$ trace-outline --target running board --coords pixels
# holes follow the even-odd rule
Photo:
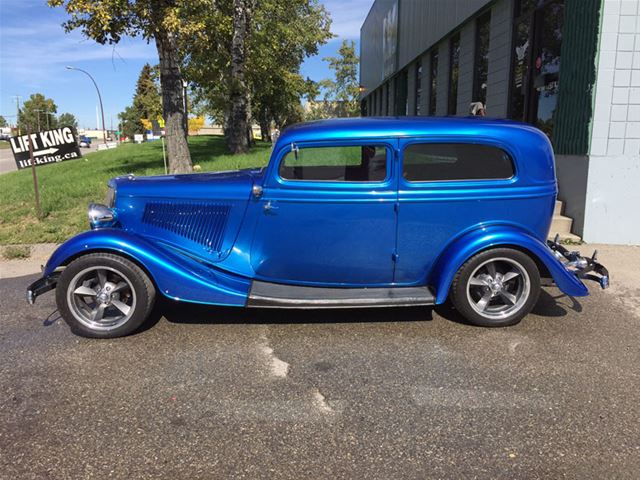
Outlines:
[[[246,307],[281,308],[348,308],[371,307],[406,306],[433,305],[435,302],[435,294],[427,287],[364,288],[333,288],[298,286],[253,281]]]

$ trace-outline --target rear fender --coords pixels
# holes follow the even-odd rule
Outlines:
[[[526,251],[547,267],[557,286],[566,294],[573,297],[588,296],[588,289],[573,273],[568,271],[560,261],[556,259],[547,245],[528,233],[510,226],[489,226],[472,231],[453,241],[439,258],[434,267],[428,283],[436,288],[436,304],[443,303],[446,299],[455,275],[460,268],[469,258],[482,251],[490,248],[513,247]]]
[[[95,252],[108,252],[125,256],[133,260],[146,270],[157,287],[159,292],[171,299],[197,303],[237,306],[245,306],[250,286],[250,280],[223,272],[193,259],[185,253],[157,243],[152,243],[144,238],[120,229],[105,228],[88,231],[69,239],[55,251],[45,266],[44,277],[52,275],[57,268],[65,265],[78,256]]]

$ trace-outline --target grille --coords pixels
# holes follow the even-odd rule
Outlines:
[[[146,204],[143,215],[142,222],[151,226],[169,231],[202,245],[209,250],[220,252],[227,221],[231,207],[228,205],[216,203],[179,203],[151,202]]]

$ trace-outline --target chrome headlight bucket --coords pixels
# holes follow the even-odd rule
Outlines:
[[[88,208],[88,216],[90,225],[92,229],[99,228],[109,227],[114,225],[116,221],[116,216],[114,211],[110,208],[103,204],[91,203]]]
[[[109,184],[107,191],[105,199],[105,205],[109,207],[109,208],[113,208],[115,205],[116,194],[116,190],[114,186],[110,185]]]

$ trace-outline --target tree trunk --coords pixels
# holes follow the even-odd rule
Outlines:
[[[185,127],[186,121],[184,109],[183,83],[179,67],[178,53],[175,35],[162,29],[156,35],[155,40],[159,58],[161,88],[162,94],[163,114],[165,122],[165,132],[167,144],[167,158],[170,173],[192,173],[192,164],[187,142]]]
[[[231,47],[231,77],[230,108],[228,142],[229,149],[233,154],[248,152],[249,144],[247,132],[249,124],[250,101],[249,94],[245,78],[246,48],[246,40],[248,33],[250,14],[250,5],[252,0],[233,0],[233,31]]]
[[[266,111],[262,111],[259,116],[259,122],[261,133],[261,138],[263,142],[270,142],[271,140],[270,126],[268,118]]]

